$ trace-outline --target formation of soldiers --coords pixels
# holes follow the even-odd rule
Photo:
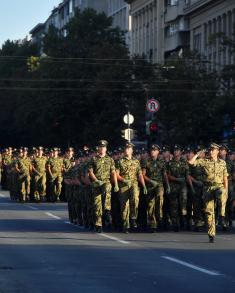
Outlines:
[[[211,144],[207,150],[203,147],[181,149],[180,145],[175,145],[172,150],[166,146],[161,147],[156,144],[151,145],[149,152],[144,150],[136,152],[133,143],[126,143],[123,148],[108,155],[108,141],[102,140],[98,142],[96,151],[85,150],[75,157],[74,148],[68,148],[64,155],[60,155],[58,147],[46,152],[42,147],[35,149],[29,156],[27,148],[21,148],[16,152],[10,148],[3,151],[1,157],[2,176],[1,180],[2,188],[10,190],[11,199],[23,202],[28,200],[53,202],[64,200],[68,201],[68,211],[70,223],[83,226],[99,233],[105,228],[121,230],[125,233],[138,230],[146,230],[153,233],[159,230],[173,229],[173,231],[188,230],[203,231],[206,227],[210,242],[214,242],[217,225],[225,231],[231,227],[234,214],[235,198],[235,152],[230,150],[225,145]]]

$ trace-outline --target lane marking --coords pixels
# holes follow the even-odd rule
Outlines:
[[[49,212],[45,212],[46,216],[47,214],[48,216],[58,220],[61,220],[61,218]]]
[[[37,210],[39,209],[35,207],[30,205],[27,205],[27,207],[33,210]]]
[[[96,233],[99,235],[105,238],[107,238],[118,242],[124,244],[130,244],[130,242],[122,240],[116,237],[111,236],[103,233]]]
[[[9,195],[7,195],[0,193],[0,197],[3,198],[9,198]]]
[[[175,258],[166,256],[161,256],[161,258],[168,260],[172,262],[174,262],[184,266],[195,270],[212,276],[221,276],[222,274],[218,272],[214,271],[211,271],[198,266],[196,266],[192,264],[185,262]]]

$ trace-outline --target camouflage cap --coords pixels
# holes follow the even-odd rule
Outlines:
[[[211,143],[209,147],[209,149],[218,149],[219,150],[221,146],[219,144],[215,143]]]
[[[162,147],[162,152],[165,152],[170,151],[170,147],[166,145]]]
[[[66,151],[69,152],[70,151],[74,151],[74,148],[72,147],[68,147]]]
[[[54,152],[58,151],[59,153],[60,149],[56,147],[55,147],[50,150],[53,152]]]

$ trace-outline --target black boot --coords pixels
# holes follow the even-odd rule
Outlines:
[[[215,241],[215,237],[213,236],[209,236],[209,243],[214,243]]]

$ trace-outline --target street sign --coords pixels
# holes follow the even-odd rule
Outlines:
[[[123,119],[125,124],[130,125],[134,122],[134,116],[129,113],[125,115]]]
[[[153,99],[148,100],[146,106],[148,112],[153,113],[158,112],[160,108],[160,105],[158,101],[157,100],[152,98]]]

